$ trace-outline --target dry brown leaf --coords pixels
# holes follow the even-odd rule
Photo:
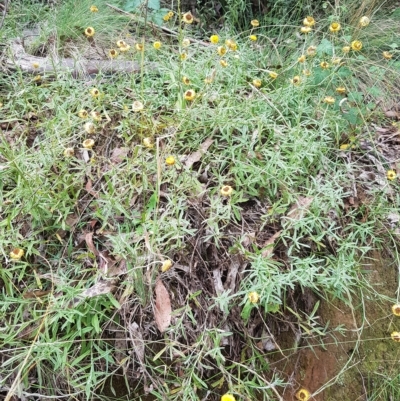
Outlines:
[[[115,164],[118,164],[122,162],[127,156],[129,152],[129,148],[125,147],[121,148],[116,148],[114,149],[110,158],[110,161]]]
[[[264,243],[263,247],[262,254],[263,257],[268,257],[272,255],[273,251],[273,246],[275,242],[275,240],[279,238],[279,237],[282,232],[282,230],[281,230],[277,232]]]
[[[293,205],[289,212],[288,211],[287,217],[294,221],[298,221],[299,220],[303,217],[304,213],[305,210],[309,209],[310,206],[314,198],[312,197],[299,197],[295,205]]]
[[[90,251],[91,252],[96,256],[100,255],[99,254],[99,253],[95,246],[94,247],[93,238],[93,232],[89,232],[85,234],[85,241],[87,246]]]
[[[188,156],[185,162],[185,166],[190,169],[193,165],[193,164],[201,160],[202,156],[206,153],[208,149],[211,145],[213,143],[213,139],[209,138],[207,138],[200,146],[199,150],[193,153]]]
[[[92,187],[92,180],[90,179],[88,179],[86,184],[85,187],[86,191],[94,197],[97,198],[99,197],[98,193],[93,190]]]
[[[400,114],[397,112],[393,110],[386,110],[388,111],[384,111],[386,112],[384,113],[386,117],[396,119],[400,118]]]
[[[156,298],[155,303],[154,313],[156,324],[161,333],[167,329],[171,322],[171,315],[172,311],[170,298],[167,290],[161,280],[158,280],[155,287],[155,294]]]
[[[83,291],[79,296],[79,298],[90,298],[112,292],[116,289],[116,280],[111,280],[103,281],[105,280],[100,280],[100,281],[91,287]]]

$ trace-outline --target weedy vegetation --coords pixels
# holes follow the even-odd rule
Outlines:
[[[228,0],[226,18],[210,26],[201,18],[212,14],[209,8],[193,16],[180,2],[173,4],[66,0],[50,6],[41,2],[16,0],[9,4],[1,34],[3,64],[0,73],[0,217],[0,319],[0,386],[9,401],[12,396],[60,399],[106,399],[104,388],[116,394],[122,380],[131,399],[206,400],[278,400],[290,394],[304,401],[322,392],[294,379],[277,361],[302,349],[324,347],[324,342],[345,343],[347,328],[332,324],[320,311],[321,303],[345,305],[360,323],[353,350],[363,342],[362,328],[368,324],[365,300],[374,299],[388,323],[384,340],[391,360],[398,354],[397,315],[398,290],[388,294],[375,287],[367,263],[381,254],[392,272],[399,263],[400,79],[400,9],[383,2],[357,2],[358,6],[325,2],[314,10],[309,2],[286,2],[283,9],[276,5],[262,16],[245,1]],[[393,362],[386,372],[375,368],[364,374],[369,399],[398,398],[398,373]],[[30,73],[20,67],[10,45],[20,37],[27,53],[53,62],[54,71],[43,71],[41,62],[33,63]],[[109,60],[111,66],[136,64],[137,72],[86,71],[85,59]],[[67,57],[77,61],[73,73],[59,67],[59,59]],[[325,388],[342,380],[339,374]],[[345,370],[357,358],[353,352]]]

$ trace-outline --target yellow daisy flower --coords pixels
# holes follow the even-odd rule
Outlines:
[[[396,316],[400,316],[400,304],[396,304],[392,306],[392,313]]]
[[[94,13],[97,12],[98,12],[98,8],[94,5],[90,6],[90,11]]]
[[[210,42],[213,44],[217,44],[219,41],[219,36],[217,35],[212,35],[210,38]]]
[[[183,78],[182,76],[182,81],[185,85],[189,85],[190,83],[190,79],[188,77],[184,76]]]
[[[231,394],[228,393],[221,396],[221,401],[236,401],[235,397]]]
[[[290,78],[290,82],[294,85],[299,85],[301,82],[301,78],[298,76],[294,76],[291,80]]]
[[[92,111],[90,114],[92,119],[96,121],[101,121],[102,119],[101,113],[97,111]]]
[[[134,101],[132,105],[132,108],[133,112],[139,112],[143,110],[144,108],[144,106],[142,102],[138,101]]]
[[[328,63],[325,61],[324,61],[320,63],[321,68],[325,69],[329,68],[329,63]]]
[[[314,46],[309,46],[306,51],[307,55],[311,57],[315,56],[316,52],[316,47]]]
[[[252,304],[256,304],[259,301],[260,297],[258,293],[254,291],[255,292],[250,292],[248,295],[249,300]]]
[[[393,170],[389,170],[386,172],[387,178],[388,180],[392,180],[391,181],[396,179],[396,175],[397,176],[395,171]]]
[[[262,83],[263,82],[259,79],[254,79],[252,82],[255,87],[257,88],[261,87]]]
[[[187,59],[187,53],[184,52],[180,54],[180,60],[183,61]]]
[[[95,31],[93,27],[87,27],[84,32],[87,37],[93,37],[95,33]]]
[[[233,192],[233,188],[232,187],[228,185],[225,185],[221,188],[220,193],[221,195],[225,197],[227,197],[231,196]]]
[[[346,144],[348,143],[340,145],[340,148],[338,149],[342,150],[346,150],[350,148],[350,144]]]
[[[126,42],[123,40],[118,40],[116,43],[119,48],[127,46]]]
[[[96,88],[91,88],[89,92],[90,92],[91,96],[96,98],[97,97],[100,95],[100,91]]]
[[[109,58],[113,59],[117,57],[118,55],[118,51],[117,51],[114,49],[110,49],[108,53]]]
[[[14,248],[10,253],[10,255],[9,255],[12,260],[20,260],[24,255],[24,250],[20,248]]]
[[[349,53],[351,49],[350,46],[344,46],[342,49],[343,53],[347,54],[348,53]]]
[[[153,43],[153,45],[154,49],[155,49],[157,50],[161,48],[162,44],[161,42],[157,41]]]
[[[258,20],[254,19],[252,20],[250,21],[252,22],[250,22],[253,27],[258,27],[260,24]]]
[[[226,68],[228,65],[227,61],[223,59],[221,60],[220,61],[220,65],[224,68]]]
[[[166,260],[162,263],[161,270],[161,272],[165,272],[169,270],[172,267],[173,263],[171,260],[168,259]]]
[[[396,342],[400,342],[400,333],[398,332],[392,332],[391,335],[392,340]]]
[[[83,148],[88,149],[92,149],[95,143],[93,139],[88,139],[84,140],[82,144]]]
[[[341,27],[340,23],[336,22],[335,22],[331,23],[331,24],[329,28],[330,32],[335,33],[339,31],[340,31]]]
[[[188,101],[192,101],[194,100],[196,96],[196,92],[193,90],[187,90],[184,94],[184,99]]]
[[[38,64],[40,63],[34,62],[33,61],[32,66],[34,69],[38,69],[40,65]]]
[[[154,148],[154,144],[151,138],[147,137],[146,136],[143,140],[143,145],[148,148]]]
[[[366,16],[364,16],[360,18],[359,24],[363,27],[365,27],[369,25],[370,21],[370,19]]]
[[[303,26],[302,28],[301,26],[300,32],[304,34],[307,34],[311,32],[312,30],[313,29],[309,26]]]
[[[182,41],[182,47],[186,47],[190,46],[191,42],[189,38],[184,38]]]
[[[86,119],[88,117],[88,113],[85,109],[81,109],[78,113],[78,116],[81,118]]]
[[[362,42],[358,40],[356,40],[351,43],[351,47],[353,51],[360,51],[362,48]]]
[[[224,56],[226,54],[227,50],[224,46],[219,46],[217,49],[218,55],[220,56]]]
[[[95,129],[95,125],[91,122],[87,122],[86,124],[85,122],[84,128],[85,132],[89,133],[87,134],[92,134],[94,133],[96,128]]]
[[[300,63],[304,63],[306,61],[306,57],[305,55],[301,55],[298,59],[299,64]]]
[[[303,388],[299,390],[295,395],[297,399],[297,400],[302,401],[308,401],[310,399],[311,395],[309,391]]]
[[[141,43],[136,43],[135,46],[136,50],[139,51],[143,51],[144,49],[144,45]]]
[[[307,16],[303,21],[303,25],[308,26],[306,27],[311,27],[315,25],[315,19],[311,16]]]
[[[129,51],[129,50],[131,46],[127,44],[124,44],[126,45],[120,47],[120,52],[123,53]]]
[[[337,93],[342,95],[346,94],[346,88],[344,87],[337,87],[336,90]]]
[[[64,150],[63,155],[66,157],[70,157],[74,156],[74,148],[70,147],[69,147]]]
[[[389,52],[388,51],[384,51],[382,54],[384,58],[388,60],[392,59],[393,55]]]
[[[182,21],[187,24],[192,24],[194,20],[194,18],[192,14],[190,13],[192,12],[187,12],[182,15]]]
[[[330,104],[334,104],[335,102],[335,98],[331,96],[326,96],[323,101],[325,103]]]
[[[166,158],[165,163],[169,166],[171,166],[175,164],[175,162],[176,162],[174,157],[172,156],[170,156]]]
[[[275,79],[278,77],[278,73],[277,73],[273,71],[269,71],[268,73],[270,77],[270,78]]]
[[[257,36],[255,35],[250,35],[249,38],[251,41],[257,41]]]

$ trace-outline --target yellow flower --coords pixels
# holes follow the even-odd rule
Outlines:
[[[223,59],[221,60],[220,61],[220,65],[224,68],[226,68],[228,65],[227,61]]]
[[[43,79],[42,78],[40,75],[36,75],[33,79],[33,81],[38,82],[39,82]]]
[[[259,300],[260,296],[259,295],[257,292],[250,292],[248,295],[249,301],[254,304],[256,304]]]
[[[350,46],[344,46],[342,49],[343,53],[347,54],[348,53],[349,53],[351,49]]]
[[[187,59],[187,53],[183,52],[185,53],[181,53],[180,55],[180,59],[183,61]]]
[[[336,22],[332,22],[334,23],[331,23],[330,28],[329,27],[330,32],[335,33],[339,31],[340,31],[341,27],[340,23]]]
[[[148,148],[150,148],[150,149],[154,147],[154,144],[150,137],[145,137],[143,140],[143,145]]]
[[[182,41],[182,47],[186,47],[190,46],[191,42],[189,38],[184,38]]]
[[[393,55],[389,52],[388,51],[384,51],[382,54],[384,58],[388,60],[392,59]]]
[[[182,76],[182,81],[185,85],[189,85],[190,83],[190,79],[188,77],[184,76],[183,78]]]
[[[231,51],[237,51],[238,47],[238,45],[236,43],[232,43],[229,47]]]
[[[87,132],[89,134],[93,134],[95,131],[95,125],[91,122],[87,122],[86,124],[85,122],[84,128],[85,132]]]
[[[231,394],[228,393],[221,396],[221,401],[236,401],[235,397]]]
[[[218,55],[220,56],[224,56],[226,54],[227,50],[224,46],[219,46],[217,49]]]
[[[340,148],[338,149],[343,150],[347,150],[350,146],[350,144],[346,144],[348,143],[340,145]]]
[[[92,139],[88,139],[84,140],[82,144],[83,148],[88,149],[92,149],[92,148],[94,145],[94,140]]]
[[[366,16],[364,16],[360,18],[359,24],[363,27],[365,27],[369,25],[370,21],[370,19]]]
[[[314,46],[309,46],[306,51],[307,55],[312,57],[315,56],[316,52],[316,47]]]
[[[335,98],[331,96],[326,96],[323,101],[325,103],[330,104],[334,104],[335,102]]]
[[[23,257],[24,253],[24,250],[20,248],[14,248],[10,253],[10,255],[9,255],[12,260],[19,260]]]
[[[324,61],[320,63],[321,68],[325,69],[329,68],[329,63],[328,63],[325,61]]]
[[[184,99],[188,101],[192,101],[194,100],[196,96],[196,92],[193,90],[187,90],[184,94]]]
[[[251,35],[250,34],[249,39],[253,41],[257,41],[257,36],[255,35]]]
[[[302,71],[303,75],[307,76],[311,76],[312,72],[308,69],[305,69]]]
[[[254,79],[252,82],[255,87],[257,88],[261,87],[262,83],[263,82],[259,79]]]
[[[227,39],[225,42],[225,44],[230,50],[235,51],[236,51],[238,47],[237,46],[236,42],[231,39]]]
[[[38,64],[40,63],[34,62],[33,61],[32,66],[34,69],[38,69],[40,65]]]
[[[304,63],[306,61],[306,57],[305,55],[301,55],[298,59],[299,64],[300,63]]]
[[[126,44],[125,45],[120,47],[120,51],[123,52],[121,53],[129,51],[130,47],[130,45]]]
[[[268,73],[270,77],[270,78],[275,79],[279,76],[278,75],[277,73],[273,71],[269,71]]]
[[[87,37],[93,37],[95,33],[95,32],[94,28],[90,27],[87,27],[84,32]]]
[[[170,11],[163,17],[163,20],[167,22],[168,21],[174,16],[174,12]]]
[[[392,180],[391,181],[396,179],[396,175],[397,176],[395,171],[393,170],[389,170],[386,172],[387,178],[388,180]]]
[[[332,64],[337,65],[341,63],[342,59],[343,58],[335,57],[332,59]]]
[[[135,46],[136,50],[141,51],[145,50],[144,49],[144,45],[141,43],[136,43]]]
[[[362,48],[362,42],[358,40],[356,40],[352,42],[351,45],[352,50],[356,51],[360,51]]]
[[[134,101],[132,105],[132,108],[133,112],[139,112],[143,110],[144,108],[144,106],[142,102],[138,101]]]
[[[84,119],[88,117],[88,112],[86,110],[82,109],[78,112],[78,115],[79,117]]]
[[[254,19],[255,20],[251,20],[251,22],[250,22],[253,27],[258,27],[260,24],[258,20]]]
[[[162,272],[166,272],[167,271],[171,268],[173,264],[171,260],[168,259],[166,260],[162,263],[161,270]]]
[[[227,197],[231,196],[233,192],[233,188],[232,187],[228,185],[225,185],[221,188],[220,192],[222,196]]]
[[[64,150],[63,155],[66,157],[70,157],[74,156],[74,148],[70,147],[69,147]]]
[[[206,77],[204,80],[204,83],[207,84],[211,84],[213,82],[213,78],[211,75],[210,77]]]
[[[175,164],[175,158],[172,156],[170,156],[166,158],[165,163],[169,166],[171,166]]]
[[[309,391],[307,390],[302,388],[295,394],[296,398],[300,401],[307,401],[309,400],[311,395]]]
[[[398,332],[392,332],[391,335],[392,340],[394,340],[396,342],[400,342],[400,333]]]
[[[392,306],[392,313],[396,316],[400,316],[400,304],[396,304]]]
[[[299,85],[301,82],[301,80],[299,76],[294,76],[291,80],[290,78],[290,82],[295,85]]]
[[[168,22],[170,18],[168,14],[167,14],[163,16],[163,20],[166,22]]]
[[[192,24],[194,20],[193,15],[192,16],[191,12],[186,12],[188,13],[184,13],[182,17],[182,21],[187,24]]]
[[[92,97],[96,97],[95,98],[99,96],[100,94],[99,90],[96,88],[91,88],[93,89],[89,89],[91,90],[89,91]]]
[[[157,41],[153,43],[154,50],[155,49],[157,50],[160,49],[162,45],[161,42]]]
[[[303,21],[303,25],[308,26],[306,27],[311,27],[315,25],[315,21],[313,17],[311,16],[307,16]]]
[[[127,46],[126,42],[122,40],[118,40],[116,43],[119,48]]]
[[[217,35],[212,35],[210,38],[210,42],[213,44],[217,44],[219,41],[219,36]]]
[[[97,111],[93,111],[89,114],[91,114],[91,118],[96,121],[101,121],[102,119],[101,113]]]
[[[336,90],[337,93],[342,95],[346,94],[346,88],[344,87],[337,87]]]
[[[302,28],[301,26],[300,32],[304,34],[307,34],[311,32],[312,30],[313,29],[309,26],[303,26]]]
[[[114,49],[110,49],[108,53],[109,58],[113,59],[117,57],[118,55],[118,51],[117,51]]]
[[[94,13],[97,12],[98,12],[98,8],[94,5],[90,6],[90,11]]]

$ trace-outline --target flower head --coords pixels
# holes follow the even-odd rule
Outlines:
[[[335,102],[335,98],[331,96],[326,96],[323,101],[325,103],[330,104],[334,104]]]
[[[173,166],[175,163],[176,162],[174,157],[172,156],[168,156],[165,161],[165,163],[169,166]]]
[[[93,148],[95,142],[94,141],[93,139],[87,139],[85,140],[84,140],[82,144],[83,148],[88,149],[92,149],[92,146]]]
[[[168,259],[166,260],[162,263],[161,270],[161,272],[165,272],[169,270],[172,267],[173,263],[171,260]]]
[[[124,44],[126,45],[120,47],[120,51],[121,53],[125,53],[125,52],[129,51],[129,50],[131,46],[127,44]]]
[[[86,124],[85,122],[84,128],[85,132],[89,134],[93,134],[95,131],[95,125],[91,122],[87,122]]]
[[[305,55],[301,55],[298,59],[299,64],[300,63],[304,63],[306,61],[306,57]]]
[[[219,41],[219,36],[217,35],[212,35],[210,38],[210,42],[213,44],[217,44]]]
[[[154,49],[155,49],[157,50],[161,48],[162,44],[161,42],[157,41],[153,43],[153,45]]]
[[[279,76],[278,75],[277,73],[273,71],[269,71],[268,73],[270,77],[270,78],[275,79]]]
[[[143,51],[144,49],[144,45],[141,43],[136,43],[135,46],[136,50],[139,51]]]
[[[238,47],[236,43],[236,42],[231,39],[227,39],[225,42],[226,45],[230,50],[235,51],[239,48]]]
[[[187,12],[182,15],[182,21],[187,24],[192,24],[194,20],[194,18],[192,14],[190,13],[192,12]]]
[[[12,260],[19,260],[23,257],[24,253],[24,250],[20,248],[14,248],[10,253],[10,255],[9,255]]]
[[[118,51],[114,49],[110,49],[108,53],[109,58],[113,59],[117,57],[118,55]]]
[[[74,156],[74,148],[70,147],[64,149],[63,154],[66,157],[70,157]]]
[[[86,110],[82,109],[78,112],[78,116],[81,118],[86,119],[88,116],[88,112]]]
[[[223,59],[220,60],[220,65],[224,68],[226,68],[228,65],[227,61]]]
[[[226,54],[227,50],[224,46],[219,46],[217,49],[218,55],[220,56],[224,56]]]
[[[340,23],[336,22],[335,22],[331,23],[331,24],[329,28],[330,32],[335,33],[339,31],[340,31],[341,27]]]
[[[325,61],[324,61],[320,63],[321,68],[325,69],[329,68],[329,63],[328,63]]]
[[[119,48],[127,46],[126,42],[123,40],[118,40],[116,43]]]
[[[184,38],[182,41],[182,47],[186,47],[190,46],[191,42],[189,38]]]
[[[260,297],[258,293],[254,291],[248,294],[249,301],[253,304],[255,304],[259,301]]]
[[[188,101],[192,101],[194,100],[196,96],[196,92],[195,91],[191,89],[192,90],[187,90],[184,94],[184,99]]]
[[[40,82],[42,79],[41,75],[36,75],[33,79],[33,81],[38,82]]]
[[[102,119],[101,113],[97,111],[91,111],[91,113],[90,114],[92,119],[96,121],[101,121]]]
[[[143,145],[148,148],[150,148],[150,149],[154,147],[154,144],[151,138],[147,137],[146,136],[143,140]]]
[[[235,397],[231,394],[228,393],[221,396],[221,401],[236,401]]]
[[[388,51],[384,51],[382,54],[384,58],[388,60],[392,59],[393,55],[389,52]]]
[[[184,76],[183,78],[182,76],[182,83],[186,84],[184,85],[189,85],[190,83],[190,79],[188,77]]]
[[[38,62],[34,62],[33,61],[32,66],[34,69],[38,69],[40,65],[39,64]]]
[[[346,94],[346,90],[347,92],[346,88],[341,86],[342,87],[337,87],[336,90],[337,93],[342,95]]]
[[[348,53],[349,53],[351,49],[350,46],[344,46],[342,49],[343,53],[347,54]]]
[[[391,335],[392,340],[396,342],[400,342],[400,332],[392,332]]]
[[[257,88],[261,87],[262,83],[263,82],[259,79],[254,79],[252,82],[255,87]]]
[[[165,15],[163,16],[163,20],[166,22],[170,20],[174,15],[174,12],[170,11]]]
[[[213,81],[213,76],[209,76],[205,78],[204,81],[205,84],[211,84]]]
[[[307,401],[309,400],[311,395],[309,391],[307,390],[302,388],[295,394],[296,398],[300,401]]]
[[[304,34],[307,34],[311,32],[312,30],[313,29],[309,26],[303,26],[302,28],[301,26],[300,32]]]
[[[315,19],[311,16],[307,16],[303,21],[303,25],[308,26],[306,27],[311,27],[315,25]]]
[[[332,60],[332,64],[337,65],[341,63],[342,62],[342,58],[338,57],[334,57]]]
[[[96,88],[91,88],[89,92],[90,92],[91,96],[95,98],[99,96],[100,95],[100,91]]]
[[[94,13],[97,12],[98,12],[98,8],[94,5],[90,6],[90,11]]]
[[[183,61],[187,59],[187,53],[184,52],[180,54],[180,60]]]
[[[228,185],[225,185],[221,188],[220,192],[222,196],[227,197],[231,196],[233,192],[233,188],[232,187]]]
[[[315,56],[316,52],[316,47],[314,46],[309,46],[306,51],[307,55],[311,57]]]
[[[392,313],[396,316],[400,316],[400,304],[394,304],[392,307]]]
[[[341,145],[340,145],[339,149],[341,150],[345,150],[349,149],[350,145],[351,144],[346,143]]]
[[[354,40],[356,41],[351,42],[351,49],[354,51],[360,51],[362,48],[362,42],[358,40]]]
[[[364,16],[360,18],[359,23],[361,27],[365,27],[369,25],[370,21],[370,19],[366,16]]]
[[[93,37],[95,33],[95,31],[93,27],[87,27],[84,32],[87,37]]]
[[[133,112],[139,112],[143,110],[144,108],[144,106],[142,102],[138,101],[134,101],[132,105],[132,108]]]
[[[303,75],[307,76],[311,76],[312,72],[308,69],[303,69],[305,70],[302,70]]]
[[[299,85],[301,82],[301,78],[298,76],[294,76],[291,80],[290,78],[290,82],[294,85]]]
[[[260,24],[258,20],[256,19],[252,19],[250,23],[251,23],[252,27],[258,27]]]
[[[257,36],[255,35],[250,35],[249,38],[251,41],[257,41]]]
[[[393,170],[388,170],[386,173],[387,179],[392,181],[396,179],[396,175],[397,176],[395,171]]]

